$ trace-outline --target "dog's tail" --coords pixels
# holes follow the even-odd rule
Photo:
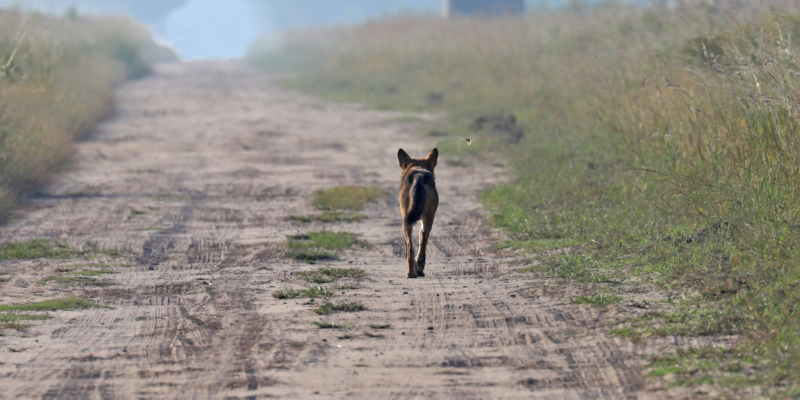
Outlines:
[[[410,201],[409,209],[405,215],[404,224],[407,225],[412,225],[421,219],[426,203],[426,190],[424,185],[425,179],[425,175],[416,175],[413,180],[409,193]]]

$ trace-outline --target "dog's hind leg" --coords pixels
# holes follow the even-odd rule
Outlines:
[[[414,256],[412,237],[413,224],[403,224],[403,230],[405,242],[406,258],[408,265],[408,278],[417,278],[416,264]]]
[[[426,262],[426,250],[430,234],[433,224],[433,216],[423,216],[420,230],[419,247],[416,259],[416,270],[418,277],[425,277],[424,270]]]

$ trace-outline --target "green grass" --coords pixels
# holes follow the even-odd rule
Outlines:
[[[274,293],[273,292],[273,297],[277,299],[287,299],[296,298],[300,296],[301,295],[301,291],[288,288],[282,288]]]
[[[331,323],[323,321],[318,321],[320,322],[312,322],[313,325],[320,329],[348,329],[352,327],[354,325],[351,323]]]
[[[319,284],[324,283],[330,283],[342,278],[362,279],[365,275],[365,271],[360,268],[345,268],[325,267],[321,267],[316,270],[308,272],[302,272],[301,275],[303,279],[311,283],[315,283]],[[339,289],[345,289],[345,287],[339,287]]]
[[[317,192],[312,203],[317,209],[327,211],[341,210],[360,211],[364,209],[368,203],[374,202],[386,197],[387,193],[382,189],[375,187],[341,186]]]
[[[17,305],[0,305],[0,312],[13,311],[11,312],[28,311],[40,312],[47,311],[76,310],[94,308],[106,308],[110,309],[112,307],[103,306],[85,299],[73,298],[63,298],[59,299],[56,299]]]
[[[389,329],[391,328],[391,324],[389,323],[385,324],[369,324],[368,327],[370,327],[372,329],[377,329],[375,330],[384,329]]]
[[[366,309],[360,301],[341,301],[333,303],[326,301],[313,310],[320,315],[325,315],[340,311],[345,312],[352,312],[361,311]]]
[[[598,293],[593,295],[587,296],[579,296],[574,299],[572,303],[596,307],[605,307],[611,304],[617,303],[621,301],[623,297],[607,294]]]
[[[87,243],[84,250],[76,249],[65,243],[57,243],[44,239],[36,239],[36,240],[13,242],[0,245],[0,260],[14,260],[43,258],[60,259],[68,259],[82,257],[96,257],[102,255],[117,258],[127,255],[128,251],[117,249],[99,249],[94,245]]]
[[[337,289],[333,287],[309,286],[308,288],[301,290],[296,290],[288,288],[281,288],[278,292],[273,293],[273,297],[280,299],[285,299],[296,298],[302,296],[310,298],[323,297],[329,297],[334,295]],[[320,282],[324,284],[328,282]]]
[[[364,335],[371,338],[385,338],[385,335],[381,334],[372,333],[368,331],[366,331],[365,330]]]
[[[7,312],[5,313],[0,313],[0,329],[13,329],[23,331],[30,327],[30,325],[20,321],[27,321],[46,320],[52,318],[52,316],[36,314],[24,314]]]
[[[97,280],[92,278],[93,277],[111,274],[116,274],[117,272],[110,270],[87,270],[85,271],[76,271],[70,272],[62,276],[53,276],[44,278],[39,281],[39,284],[46,284],[50,282],[54,282],[59,284],[70,285],[104,286],[116,285],[117,283]]]
[[[334,295],[336,291],[336,288],[331,287],[311,286],[301,292],[303,296],[310,298],[321,297],[329,297]]]
[[[42,279],[38,281],[38,283],[44,285],[50,282],[65,285],[74,285],[97,286],[110,286],[117,285],[117,283],[97,280],[92,278],[87,277],[75,276],[60,276],[58,277],[47,277]]]
[[[350,213],[339,211],[327,211],[320,214],[302,215],[292,215],[288,217],[288,220],[306,223],[315,222],[331,223],[340,222],[358,222],[367,218],[365,215],[357,213]]]
[[[359,240],[355,234],[347,232],[334,232],[322,230],[322,231],[308,233],[288,236],[287,245],[288,249],[287,256],[296,259],[308,262],[314,262],[322,260],[331,260],[337,258],[337,252],[347,249],[354,248],[369,248],[370,246],[365,242]]]
[[[0,245],[0,260],[14,260],[25,259],[48,258],[73,258],[78,256],[78,252],[66,244],[58,243],[54,243],[48,240],[42,239],[37,240],[14,242]]]

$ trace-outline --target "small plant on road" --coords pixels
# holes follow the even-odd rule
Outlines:
[[[339,211],[328,211],[320,214],[300,215],[292,215],[288,217],[289,220],[294,221],[308,223],[316,221],[325,223],[340,222],[357,222],[366,219],[366,216],[358,213],[352,214]]]
[[[368,203],[374,202],[387,196],[386,191],[376,187],[340,186],[317,192],[315,199],[311,202],[317,209],[326,211],[341,210],[359,211],[363,210]]]
[[[14,242],[0,245],[0,260],[12,260],[44,258],[55,259],[65,259],[81,257],[92,257],[100,255],[104,255],[115,258],[124,256],[126,251],[118,249],[98,249],[96,245],[89,243],[85,245],[85,250],[78,249],[64,243],[57,243],[44,239],[34,239],[36,240]]]
[[[580,304],[597,307],[603,307],[607,306],[611,304],[620,302],[623,299],[619,296],[612,295],[601,293],[597,293],[589,296],[579,296],[574,299],[572,303]]]
[[[351,328],[353,324],[351,323],[331,323],[323,321],[318,321],[320,322],[312,322],[312,324],[320,329],[347,329]]]
[[[350,312],[361,311],[366,309],[364,305],[359,301],[342,301],[333,303],[326,301],[314,310],[317,314],[324,315],[339,311]]]
[[[284,287],[285,288],[281,288],[278,292],[273,293],[273,297],[277,299],[289,299],[298,297],[301,295],[301,291],[296,290]]]
[[[335,232],[323,230],[316,232],[312,232],[288,236],[287,245],[288,249],[287,256],[300,260],[312,263],[316,261],[330,259],[336,259],[338,251],[356,247],[365,248],[369,248],[369,244],[359,240],[355,234],[348,232]]]
[[[314,283],[329,283],[341,278],[350,278],[359,279],[365,277],[365,270],[358,268],[344,268],[322,267],[315,271],[305,272],[301,273],[301,275],[306,281]]]
[[[318,286],[311,286],[305,290],[300,293],[305,296],[310,298],[321,297],[325,297],[334,296],[336,288],[329,288]]]

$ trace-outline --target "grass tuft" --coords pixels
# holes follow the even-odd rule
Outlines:
[[[347,312],[352,312],[361,311],[366,309],[360,301],[341,301],[333,303],[326,301],[315,309],[314,312],[320,315],[325,315],[330,314],[334,312],[340,311]]]
[[[339,211],[328,211],[320,214],[304,215],[292,215],[288,217],[288,220],[306,223],[314,222],[315,221],[327,223],[342,222],[358,222],[367,218],[365,215],[357,213],[347,213]]]
[[[47,315],[33,314],[23,314],[12,312],[7,312],[3,313],[0,313],[0,328],[5,329],[13,329],[23,331],[30,327],[30,325],[20,321],[28,321],[45,320],[53,318]]]
[[[96,308],[102,308],[111,309],[111,307],[100,305],[89,300],[76,298],[61,298],[32,303],[16,305],[0,305],[0,312],[13,311],[35,311],[39,312],[48,311],[65,311],[85,309]]]
[[[374,187],[341,186],[317,192],[312,204],[318,209],[328,211],[341,210],[360,211],[364,209],[367,204],[377,201],[387,196],[386,192],[380,188]]]
[[[110,286],[117,285],[117,283],[97,280],[92,278],[79,276],[61,276],[57,277],[47,277],[42,279],[38,281],[38,283],[44,285],[50,282],[65,285],[75,285],[98,286]]]
[[[320,329],[348,329],[352,327],[352,323],[331,323],[323,321],[318,321],[320,322],[312,322],[312,324]]]
[[[273,297],[277,299],[289,299],[298,297],[303,293],[300,291],[284,287],[277,291],[278,292],[273,293]]]
[[[617,303],[621,301],[623,297],[601,293],[597,293],[589,296],[579,296],[574,299],[572,303],[586,305],[596,307],[605,307],[611,304]]]
[[[49,258],[72,258],[78,255],[77,251],[66,244],[58,243],[54,243],[48,240],[42,239],[35,239],[37,240],[14,242],[5,244],[0,247],[0,260],[15,260],[26,259]]]
[[[13,242],[0,245],[0,260],[15,260],[45,258],[56,259],[67,259],[81,257],[94,257],[102,255],[117,258],[127,255],[128,251],[117,249],[99,249],[91,243],[87,243],[84,250],[77,249],[65,243],[55,243],[45,239],[36,239],[36,240]]]
[[[317,232],[313,232],[288,236],[287,246],[288,248],[287,256],[299,260],[313,263],[322,260],[331,260],[337,258],[337,252],[347,249],[354,248],[369,248],[370,246],[365,242],[358,240],[355,234],[347,232],[334,232],[323,230]]]
[[[334,296],[336,289],[334,288],[327,288],[319,286],[311,286],[301,292],[303,296],[310,298],[321,297],[325,297]]]
[[[324,267],[320,267],[316,271],[302,272],[301,275],[306,281],[313,283],[329,283],[341,278],[347,278],[360,279],[365,276],[365,271],[360,268],[346,268]],[[344,289],[348,287],[339,287],[339,289]]]

